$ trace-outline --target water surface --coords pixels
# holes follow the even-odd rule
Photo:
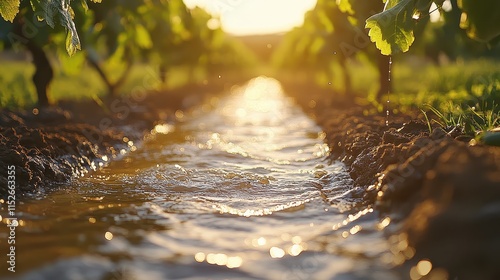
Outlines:
[[[376,214],[370,209],[353,210],[352,206],[358,202],[349,195],[352,183],[342,163],[327,162],[328,147],[323,141],[326,134],[287,97],[275,79],[259,77],[221,98],[214,97],[191,112],[178,112],[179,124],[159,124],[142,146],[98,171],[77,180],[70,186],[17,206],[21,225],[17,230],[18,277],[26,279],[341,279],[394,279],[385,261],[389,258],[387,243],[378,228]],[[1,275],[13,276],[2,270]]]

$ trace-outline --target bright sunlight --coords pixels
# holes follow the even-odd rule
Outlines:
[[[292,1],[288,0],[183,0],[188,7],[200,6],[204,8],[212,14],[220,16],[222,28],[229,33],[237,35],[248,35],[278,33],[288,31],[294,27],[302,25],[305,13],[314,7],[316,0],[296,0]]]

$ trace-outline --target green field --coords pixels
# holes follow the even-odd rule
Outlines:
[[[460,125],[465,126],[468,133],[473,133],[476,129],[470,126],[475,121],[483,122],[481,130],[492,128],[499,125],[500,93],[500,65],[497,61],[480,59],[469,61],[462,61],[439,66],[422,60],[406,59],[394,59],[392,74],[393,89],[388,97],[391,103],[391,111],[395,113],[422,110],[427,112],[444,126]],[[34,106],[36,99],[35,91],[31,78],[34,68],[29,62],[7,61],[0,70],[0,107],[19,108]],[[56,68],[54,80],[50,88],[49,98],[54,105],[61,100],[78,100],[105,96],[107,90],[97,73],[87,65],[79,72],[83,74],[66,73],[62,68]],[[134,66],[120,92],[126,94],[138,86],[149,90],[170,89],[191,83],[201,83],[209,77],[203,70],[197,69],[191,71],[187,68],[178,67],[169,71],[166,85],[159,81],[157,68],[144,64]],[[352,78],[353,90],[383,111],[386,97],[382,100],[374,100],[373,96],[378,87],[376,68],[367,63],[353,61],[347,65]],[[316,81],[323,87],[331,87],[333,91],[343,91],[343,86],[340,74],[329,80],[325,77],[317,76]],[[109,73],[120,73],[119,69],[108,68]],[[297,79],[300,74],[295,73]]]
[[[36,92],[31,78],[35,70],[33,65],[29,62],[15,61],[3,61],[0,70],[0,107],[14,109],[34,106],[36,102]],[[49,95],[49,99],[52,104],[56,104],[62,100],[79,100],[105,96],[108,93],[105,85],[95,70],[87,65],[80,69],[80,74],[70,73],[66,73],[60,68],[55,68],[55,76],[50,88]],[[206,72],[200,69],[191,70],[187,67],[177,67],[169,71],[166,83],[162,84],[159,78],[158,69],[159,68],[145,64],[137,64],[132,67],[132,69],[120,90],[120,94],[127,94],[138,87],[150,90],[170,89],[177,88],[190,83],[200,83],[209,78]],[[107,68],[110,73],[120,73],[120,69]],[[111,79],[117,79],[112,76]]]

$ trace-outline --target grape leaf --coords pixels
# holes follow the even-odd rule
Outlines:
[[[7,21],[13,22],[14,19],[18,12],[19,12],[20,0],[1,0],[0,3],[0,13],[3,18]]]
[[[57,22],[67,30],[66,47],[67,52],[71,56],[76,53],[76,51],[81,49],[80,39],[79,38],[74,21],[73,22],[74,13],[70,5],[71,1],[69,0],[54,0],[50,1],[46,0],[32,0],[31,2],[34,11],[38,11],[43,12],[38,16],[45,21],[50,27],[55,28],[56,22]]]
[[[40,20],[44,20],[50,27],[55,28],[57,22],[66,29],[67,33],[66,42],[66,50],[71,57],[76,51],[81,49],[81,44],[73,18],[74,18],[74,12],[71,6],[71,0],[30,0],[33,11],[38,12],[37,15]],[[86,0],[80,0],[80,4],[87,8]],[[95,3],[101,3],[102,0],[90,0]],[[12,1],[14,0],[7,0]]]
[[[383,12],[373,15],[367,19],[365,27],[370,29],[369,34],[371,41],[375,43],[378,49],[385,55],[390,55],[397,52],[407,52],[415,39],[413,32],[416,22],[413,18],[416,3],[415,0],[388,0],[386,4]]]

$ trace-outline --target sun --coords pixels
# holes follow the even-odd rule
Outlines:
[[[197,5],[204,8],[212,14],[220,16],[222,28],[227,32],[236,35],[247,35],[266,34],[284,32],[289,30],[296,26],[300,26],[303,22],[305,12],[313,8],[317,0],[183,0],[189,8]]]

